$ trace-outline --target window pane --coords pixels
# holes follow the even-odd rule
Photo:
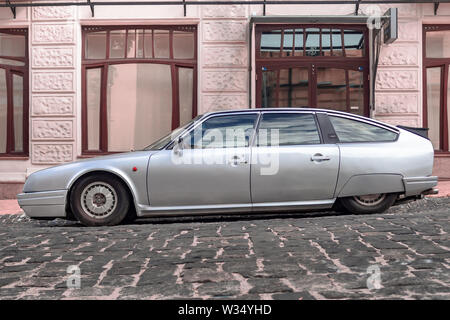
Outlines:
[[[144,49],[143,47],[144,43],[143,41],[144,31],[143,29],[135,31],[137,32],[136,36],[137,42],[137,47],[136,56],[137,58],[141,58],[144,57]]]
[[[155,64],[125,64],[121,65],[110,65],[108,71],[107,101],[108,115],[108,151],[124,151],[132,149],[142,149],[150,143],[170,132],[172,128],[172,92],[171,69],[169,65]]]
[[[287,69],[281,69],[280,72],[279,103],[279,107],[303,107],[308,105],[308,68],[291,68]]]
[[[193,68],[178,68],[179,95],[180,115],[180,125],[187,123],[192,119],[193,103]]]
[[[329,108],[329,109],[345,111],[347,109],[346,96],[346,75],[344,69],[340,69],[319,67],[317,70],[317,107],[320,108]]]
[[[287,56],[292,56],[293,43],[294,39],[294,30],[292,29],[286,29],[284,30],[283,45],[283,52],[282,56],[286,57]]]
[[[194,48],[195,44],[194,37],[194,33],[191,32],[175,31],[173,33],[173,42],[174,58],[183,59],[189,59],[194,58]]]
[[[379,127],[358,121],[334,116],[329,116],[329,118],[332,123],[340,142],[371,142],[392,141],[396,139],[397,135],[396,133]]]
[[[363,72],[351,70],[348,70],[349,80],[349,86],[350,108],[350,112],[360,115],[364,115],[364,99],[363,76]]]
[[[6,153],[7,128],[7,100],[6,77],[6,72],[4,69],[0,69],[0,153]]]
[[[439,150],[440,148],[440,115],[441,93],[441,67],[435,67],[431,68],[427,68],[426,80],[427,86],[427,115],[428,127],[429,129],[428,134],[429,138],[433,145],[434,149]]]
[[[321,38],[322,46],[322,55],[325,56],[329,56],[331,55],[330,46],[331,46],[330,41],[331,33],[330,29],[322,29],[322,34]]]
[[[135,57],[136,43],[136,34],[135,30],[128,30],[127,41],[127,57],[129,58],[133,58]]]
[[[277,106],[276,103],[276,98],[277,76],[277,71],[263,71],[262,74],[262,88],[261,107],[266,108],[273,108]]]
[[[333,56],[343,56],[342,44],[342,40],[341,29],[332,29],[332,37],[331,37],[333,52]]]
[[[25,56],[25,46],[26,48],[25,39],[25,35],[13,35],[4,33],[0,33],[0,55],[4,56],[23,57]]]
[[[14,66],[24,66],[26,62],[20,61],[9,59],[0,58],[0,64],[2,64]]]
[[[125,39],[126,31],[124,30],[112,30],[110,33],[110,58],[124,58],[125,52]]]
[[[448,74],[447,91],[447,127],[448,133],[447,131],[448,136],[448,140],[450,143],[450,71]],[[446,151],[450,151],[450,149]]]
[[[102,59],[106,57],[106,31],[101,31],[103,32],[91,32],[86,34],[86,58],[89,59]]]
[[[87,106],[88,146],[88,150],[100,150],[99,140],[100,142],[100,109],[101,87],[101,68],[97,68],[95,69],[87,69],[86,74]]]
[[[169,31],[167,30],[154,30],[154,46],[155,58],[169,58]]]
[[[281,37],[281,30],[273,30],[269,31],[266,31],[262,32],[261,37],[260,53],[262,58],[277,57],[281,56],[280,55]]]
[[[344,36],[345,52],[347,57],[363,57],[364,39],[362,31],[354,30],[344,30]]]
[[[305,28],[306,44],[306,55],[309,56],[318,56],[320,53],[320,43],[319,32],[319,28],[307,28],[306,30]]]
[[[144,37],[144,45],[145,57],[148,58],[152,58],[153,56],[152,50],[153,46],[152,30],[145,30]]]
[[[295,51],[294,55],[297,56],[303,56],[304,52],[303,51],[304,42],[303,29],[296,29],[295,32]]]
[[[316,144],[320,144],[320,138],[313,114],[294,114],[290,113],[282,114],[268,114],[263,114],[263,118],[258,131],[258,146],[280,146],[295,145]]]
[[[450,29],[445,31],[435,31],[426,33],[426,56],[430,58],[446,58],[450,57]]]
[[[15,151],[16,152],[23,152],[23,77],[15,74],[14,73],[12,77],[13,87],[13,94],[14,126]]]
[[[210,148],[222,148],[245,147],[249,147],[249,139],[251,135],[257,115],[255,114],[247,114],[245,115],[221,116],[212,118],[203,122],[201,126],[197,127],[190,135],[187,139],[191,141],[191,147],[196,149],[201,148],[207,149]]]

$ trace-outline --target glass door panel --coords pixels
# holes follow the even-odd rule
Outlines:
[[[23,152],[23,98],[24,94],[23,89],[23,76],[16,74],[12,74],[13,94],[13,107],[14,129],[14,142],[15,152]]]
[[[343,111],[347,111],[347,94],[346,73],[345,69],[330,68],[322,67],[317,67],[316,70],[317,75],[316,78],[316,86],[317,108],[323,108]]]
[[[441,98],[441,77],[442,67],[432,67],[426,69],[426,82],[427,86],[426,90],[427,98],[427,121],[429,130],[428,135],[433,145],[434,149],[438,150],[441,149],[440,132],[440,126],[441,118],[440,120]]]
[[[261,107],[266,108],[272,108],[277,107],[277,99],[276,95],[277,87],[277,71],[272,71],[264,70],[262,73],[262,82],[261,99],[262,97],[261,103]]]
[[[309,72],[308,68],[290,68],[286,69],[279,69],[280,76],[279,81],[279,107],[301,107],[308,106],[308,102],[309,82],[308,80]]]
[[[364,116],[364,86],[363,79],[364,79],[362,71],[348,70],[349,88],[349,102],[350,112],[360,115]]]
[[[296,68],[289,68],[272,71],[263,71],[262,76],[262,90],[261,95],[262,107],[268,108],[273,107],[287,108],[294,107],[301,107],[308,106],[309,96],[309,67],[300,67]]]
[[[6,153],[7,141],[7,94],[6,73],[6,69],[0,69],[0,153]]]

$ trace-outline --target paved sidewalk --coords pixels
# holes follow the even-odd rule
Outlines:
[[[16,200],[0,200],[0,215],[3,214],[18,214],[22,213],[22,211],[18,205]],[[434,195],[431,197],[450,197],[450,181],[440,181],[438,184],[437,188],[439,189],[439,193],[438,195]]]

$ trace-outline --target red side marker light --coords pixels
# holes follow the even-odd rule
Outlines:
[[[137,171],[137,167],[133,167],[132,169],[133,171]]]

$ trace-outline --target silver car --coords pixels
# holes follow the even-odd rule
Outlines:
[[[88,226],[113,225],[139,217],[183,215],[192,214],[274,212],[325,209],[339,209],[354,213],[377,213],[385,211],[398,200],[414,199],[430,193],[436,193],[437,177],[432,175],[434,151],[430,141],[418,134],[371,119],[337,111],[300,108],[283,109],[253,109],[207,113],[198,117],[142,150],[82,160],[37,171],[29,176],[18,199],[19,204],[28,216],[34,218],[59,218],[75,219]]]

